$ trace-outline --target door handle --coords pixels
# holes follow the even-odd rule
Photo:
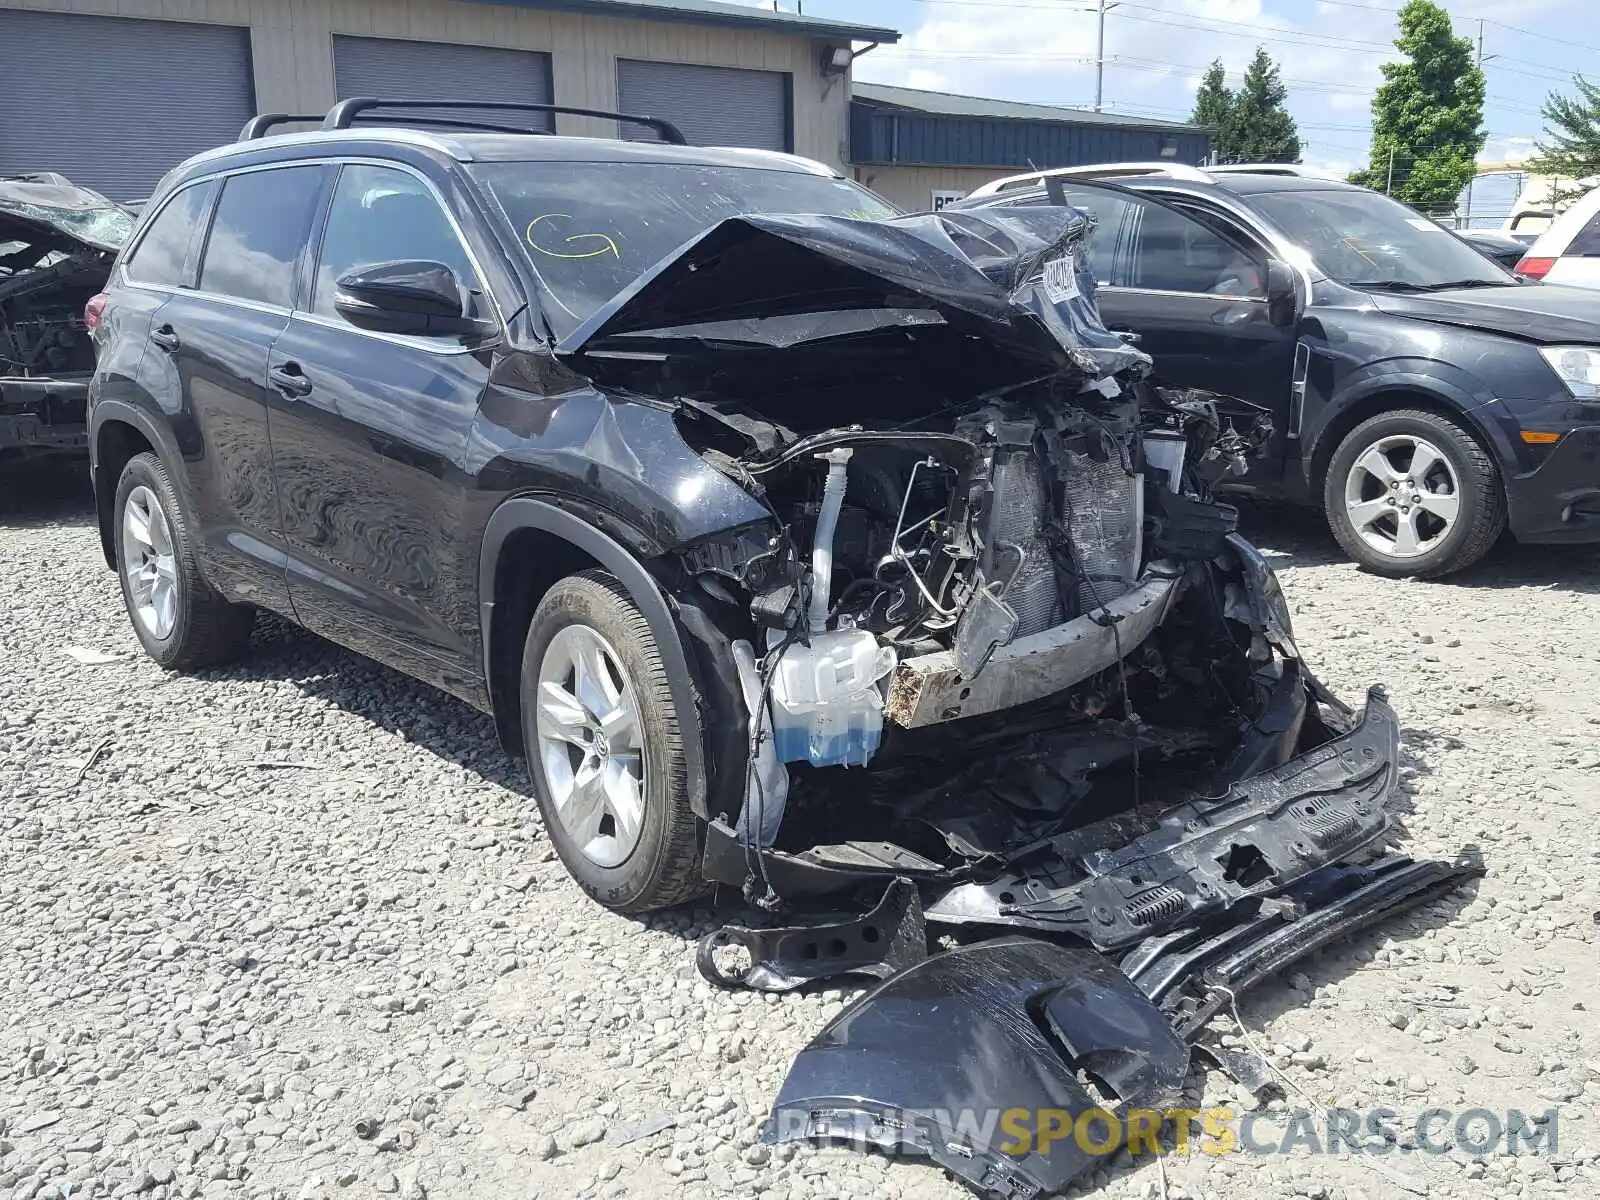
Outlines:
[[[267,374],[272,385],[287,396],[294,397],[304,397],[312,391],[312,382],[300,369],[297,364],[287,363],[282,366],[271,368]]]
[[[181,344],[180,339],[169,323],[149,333],[150,340],[167,352],[172,353],[177,351]]]

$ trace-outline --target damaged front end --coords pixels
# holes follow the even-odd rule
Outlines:
[[[718,931],[701,944],[700,969],[716,984],[780,990],[851,972],[885,980],[825,1030],[796,1063],[775,1107],[770,1139],[840,1139],[925,1153],[986,1194],[1027,1198],[1058,1189],[1086,1167],[1081,1154],[1015,1154],[915,1114],[1036,1107],[1075,1113],[1101,1102],[1160,1108],[1182,1083],[1192,1043],[1219,1002],[1326,941],[1456,885],[1473,866],[1373,859],[1398,785],[1399,722],[1380,689],[1354,714],[1303,663],[1277,578],[1212,491],[1272,433],[1264,414],[1239,420],[1237,401],[1152,386],[1149,359],[1100,323],[1084,251],[1090,220],[1064,205],[866,222],[824,217],[748,217],[723,222],[635,283],[566,339],[561,354],[608,389],[674,402],[681,436],[709,463],[760,500],[771,518],[683,546],[663,573],[706,684],[702,721],[714,767],[702,871],[771,914],[826,904],[845,919]],[[927,928],[971,942],[928,960]],[[731,946],[748,959],[742,971],[718,963]]]
[[[134,218],[127,210],[54,174],[0,178],[0,451],[54,452],[83,450],[87,443],[85,412],[89,381],[95,366],[93,345],[84,313],[86,302],[105,287],[114,255],[133,230]]]

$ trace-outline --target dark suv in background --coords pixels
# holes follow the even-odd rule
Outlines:
[[[1131,164],[1072,168],[994,182],[956,206],[967,211],[1069,202],[1093,214],[1100,223],[1089,250],[1106,325],[1137,334],[1163,382],[1233,395],[1270,412],[1276,433],[1266,452],[1233,487],[1320,506],[1344,551],[1369,569],[1392,576],[1439,576],[1477,562],[1507,527],[1522,542],[1600,542],[1600,301],[1592,290],[1526,285],[1435,222],[1377,192],[1305,175]]]

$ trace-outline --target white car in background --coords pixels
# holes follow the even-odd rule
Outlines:
[[[1554,219],[1550,225],[1531,245],[1515,269],[1517,273],[1531,279],[1583,287],[1600,289],[1600,186],[1591,190]]]

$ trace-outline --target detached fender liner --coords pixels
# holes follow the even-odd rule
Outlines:
[[[1027,1200],[1056,1193],[1107,1158],[1085,1152],[1073,1135],[1079,1116],[1096,1110],[1163,1109],[1179,1098],[1187,1075],[1191,1054],[1161,1011],[1100,953],[1026,938],[1009,937],[941,953],[900,973],[868,992],[827,1025],[794,1061],[762,1136],[768,1144],[797,1141],[834,1142],[913,1153],[932,1159],[987,1197]],[[1121,1123],[1095,1126],[1097,1139],[1120,1134]],[[1077,1076],[1082,1070],[1104,1094],[1096,1097]]]
[[[1236,783],[1219,801],[1181,805],[1164,814],[1155,830],[1115,848],[1093,851],[1070,861],[1057,856],[1036,869],[1008,872],[992,882],[959,884],[927,908],[928,920],[940,923],[988,923],[1082,936],[1102,950],[1121,949],[1175,927],[1218,916],[1242,901],[1275,895],[1323,867],[1342,860],[1380,837],[1392,823],[1387,807],[1398,785],[1399,720],[1380,689],[1371,690],[1362,718],[1350,732],[1288,762]]]

